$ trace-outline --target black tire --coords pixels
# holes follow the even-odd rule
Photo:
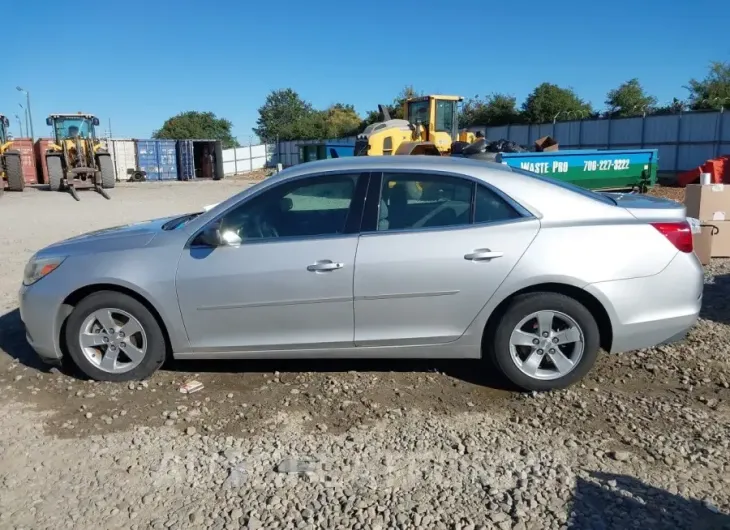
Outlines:
[[[507,379],[523,390],[534,391],[545,391],[566,388],[584,377],[595,364],[600,346],[600,333],[595,319],[588,309],[575,299],[561,294],[545,292],[538,292],[518,296],[511,302],[495,328],[491,344],[487,344],[489,358]],[[535,378],[524,373],[512,359],[510,348],[510,338],[517,325],[525,318],[538,311],[556,311],[566,315],[576,322],[583,336],[583,354],[573,369],[562,377],[548,380]]]
[[[104,189],[110,189],[114,188],[116,182],[113,163],[109,154],[97,154],[98,166],[101,172],[101,187]]]
[[[142,182],[146,181],[146,173],[143,171],[135,171],[131,176],[129,180],[129,181],[134,182]]]
[[[51,191],[59,191],[61,188],[61,184],[63,179],[64,173],[61,156],[57,155],[50,155],[46,157],[49,187]]]
[[[7,189],[10,191],[23,191],[25,187],[25,181],[22,169],[22,165],[21,154],[16,151],[9,151],[4,153],[7,183]]]
[[[66,325],[65,339],[69,354],[76,365],[84,374],[94,380],[119,382],[145,379],[150,376],[164,363],[166,356],[166,344],[162,330],[153,314],[141,303],[128,295],[112,291],[99,291],[88,296],[78,303],[68,318]],[[85,357],[78,339],[79,333],[84,320],[95,311],[104,308],[111,308],[124,311],[133,316],[141,325],[146,336],[147,346],[145,355],[139,364],[127,372],[115,373],[104,371]]]

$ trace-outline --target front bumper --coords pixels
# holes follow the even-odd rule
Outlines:
[[[42,280],[30,286],[21,285],[18,295],[20,317],[25,329],[27,342],[43,361],[54,364],[58,364],[63,356],[59,344],[60,326],[66,315],[59,313],[60,304],[56,297],[44,292],[41,286]]]

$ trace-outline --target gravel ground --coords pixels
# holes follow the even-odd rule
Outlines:
[[[141,384],[100,384],[77,379],[71,371],[42,367],[25,343],[14,299],[24,263],[41,246],[84,231],[193,209],[222,199],[249,184],[244,181],[122,184],[109,202],[91,192],[82,192],[80,204],[65,195],[33,190],[0,199],[2,273],[0,283],[0,405],[0,528],[48,529],[73,528],[309,528],[688,529],[730,528],[730,275],[730,261],[714,261],[708,269],[702,318],[684,343],[602,358],[588,379],[569,390],[547,394],[519,394],[505,389],[477,362],[249,362],[174,363]],[[196,394],[180,394],[179,385],[194,377],[206,386]]]
[[[669,186],[661,186],[659,185],[649,190],[648,194],[654,196],[666,198],[679,202],[683,202],[685,194],[685,188],[681,187]]]

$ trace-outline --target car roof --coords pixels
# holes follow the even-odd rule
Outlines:
[[[476,177],[489,170],[501,171],[506,174],[512,173],[511,168],[504,164],[480,160],[480,161],[457,157],[445,157],[429,155],[406,155],[402,156],[354,156],[308,162],[287,168],[279,174],[282,179],[320,171],[347,171],[351,170],[362,171],[417,170],[442,171],[446,172],[463,173]]]

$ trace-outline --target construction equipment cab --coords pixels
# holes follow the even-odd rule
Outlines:
[[[371,124],[356,139],[355,156],[372,156],[402,154],[425,154],[438,155],[450,153],[453,141],[472,142],[474,138],[472,133],[459,132],[458,121],[458,104],[464,99],[460,96],[442,95],[430,95],[406,99],[404,105],[403,113],[406,119],[392,119],[384,106],[379,106],[384,121]]]
[[[99,118],[89,114],[79,113],[75,114],[51,114],[45,122],[52,128],[54,141],[47,146],[46,156],[48,175],[48,183],[51,190],[67,190],[78,200],[77,189],[92,188],[101,193],[104,197],[109,198],[104,190],[115,187],[115,174],[110,154],[105,146],[96,137],[95,127],[99,125]]]
[[[0,194],[2,194],[6,186],[11,191],[23,191],[25,183],[22,167],[21,153],[17,150],[13,149],[13,142],[9,137],[9,119],[5,116],[0,114]]]

